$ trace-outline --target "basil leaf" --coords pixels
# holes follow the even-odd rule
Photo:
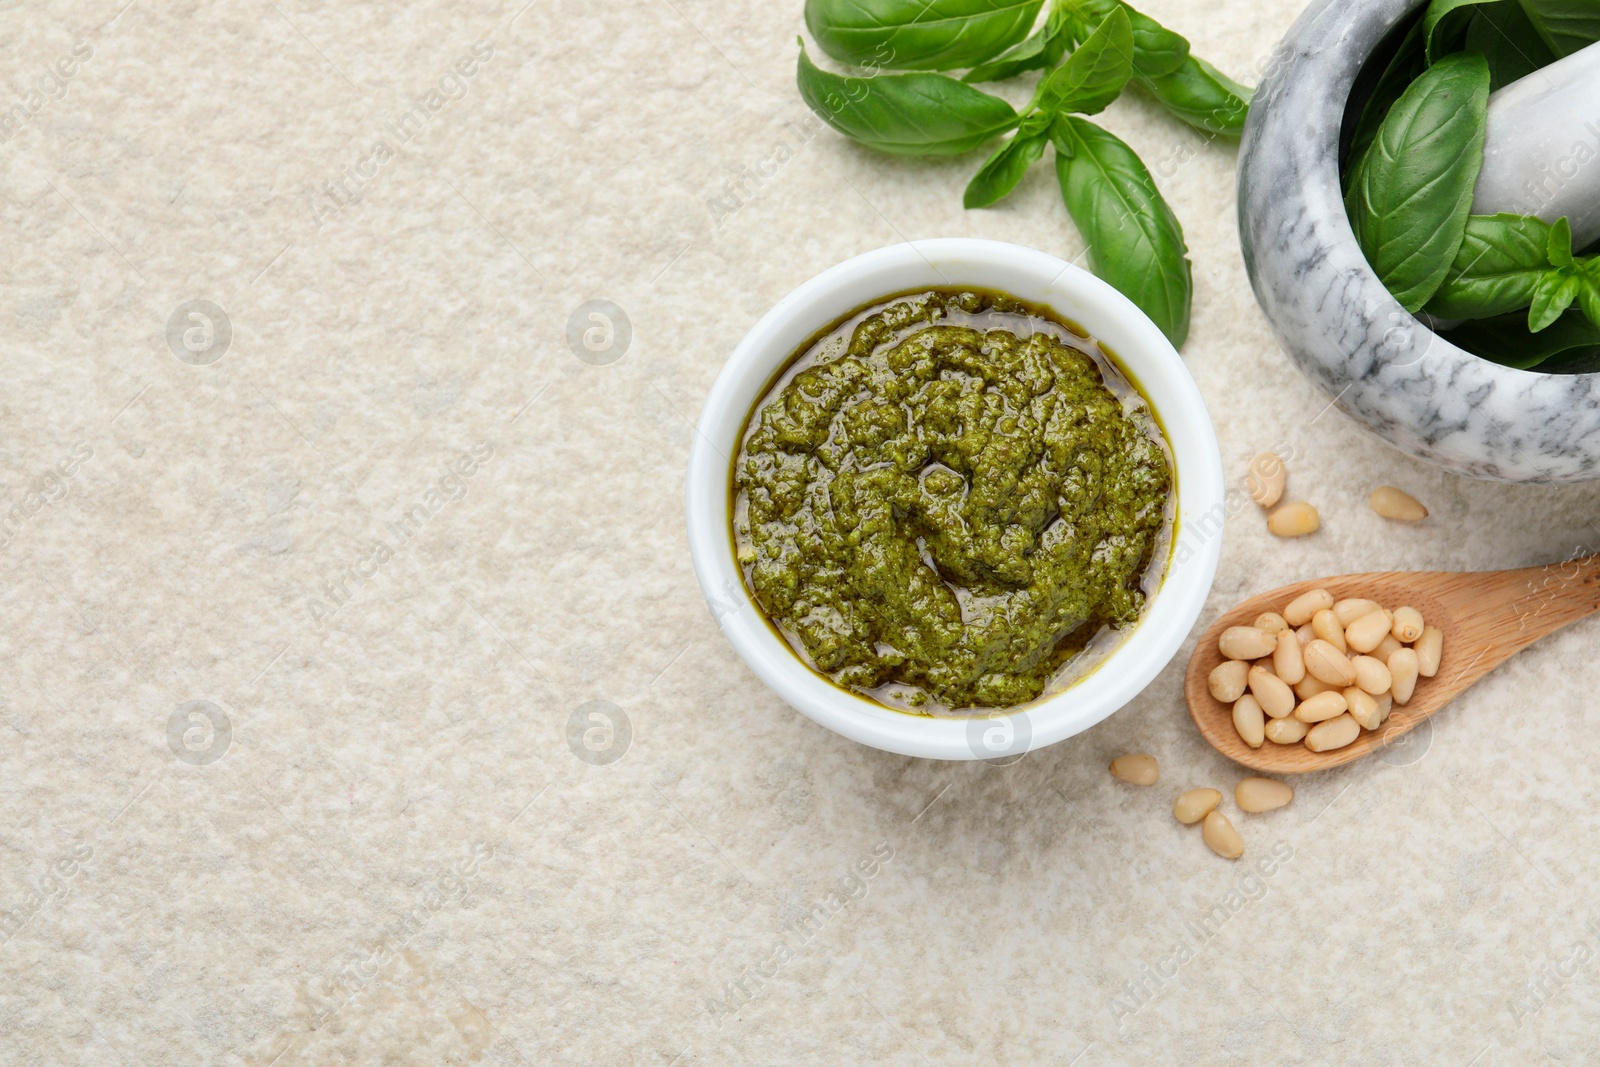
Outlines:
[[[1575,312],[1569,312],[1537,335],[1530,335],[1526,315],[1519,312],[1487,319],[1472,321],[1442,332],[1441,336],[1460,347],[1490,361],[1514,368],[1531,369],[1551,360],[1550,370],[1554,371],[1556,358],[1569,359],[1600,352],[1600,329]]]
[[[1548,227],[1546,250],[1549,264],[1558,267],[1572,267],[1575,263],[1572,246],[1572,234],[1569,219],[1564,216]]]
[[[1044,0],[805,0],[805,25],[825,53],[843,62],[872,68],[942,70],[970,67],[994,57],[1026,37]]]
[[[1539,333],[1559,319],[1578,297],[1582,284],[1577,276],[1564,270],[1546,272],[1536,285],[1528,315],[1528,330],[1533,333]]]
[[[1387,112],[1404,91],[1426,68],[1424,23],[1419,18],[1409,29],[1368,95],[1355,126],[1342,173],[1343,188],[1347,191],[1357,165],[1367,150]]]
[[[1468,22],[1463,48],[1483,53],[1489,65],[1491,74],[1491,92],[1515,81],[1555,61],[1556,57],[1541,37],[1520,6],[1512,0],[1502,0],[1498,3],[1482,5]]]
[[[1461,48],[1470,22],[1481,6],[1508,2],[1514,5],[1517,0],[1430,0],[1423,19],[1426,61],[1431,64],[1443,56]]]
[[[1593,43],[1600,40],[1600,4],[1592,0],[1517,0],[1539,35],[1558,58],[1572,54]]]
[[[1579,305],[1585,317],[1598,328],[1600,328],[1600,263],[1592,259],[1581,264],[1580,268],[1583,285],[1579,295]]]
[[[968,209],[988,207],[1002,199],[1014,189],[1031,165],[1040,159],[1049,139],[1049,133],[1046,123],[1030,130],[1026,126],[994,153],[972,179],[964,193],[963,206]]]
[[[1189,55],[1174,73],[1153,78],[1140,77],[1140,82],[1168,111],[1199,130],[1210,134],[1236,137],[1241,134],[1254,91],[1230,79],[1205,60]]]
[[[1180,226],[1149,173],[1132,149],[1111,133],[1094,124],[1073,116],[1058,116],[1051,128],[1057,174],[1065,205],[1087,245],[1089,268],[1131,299],[1161,328],[1175,347],[1182,345],[1187,336],[1192,296],[1192,274]]]
[[[1048,112],[1098,113],[1120,94],[1132,74],[1131,58],[1133,53],[1130,20],[1125,12],[1119,9],[1111,12],[1068,58],[1063,64],[1042,81],[1036,94],[1036,106]]]
[[[1468,217],[1461,245],[1442,285],[1425,307],[1429,313],[1445,319],[1487,318],[1530,306],[1536,286],[1549,267],[1548,247],[1551,227],[1536,217],[1506,214]]]
[[[970,84],[1010,78],[1031,70],[1052,68],[1060,62],[1071,41],[1063,7],[1054,4],[1050,9],[1045,25],[1028,38],[993,59],[970,70],[962,79]]]
[[[821,70],[811,63],[802,43],[798,64],[797,81],[802,98],[825,122],[848,137],[884,152],[899,155],[952,155],[967,152],[1016,124],[1017,116],[1010,104],[945,75],[930,73],[883,75],[868,79],[842,76]]]
[[[1346,198],[1347,216],[1368,262],[1396,300],[1410,313],[1420,309],[1442,284],[1461,245],[1482,158],[1489,76],[1485,59],[1474,53],[1461,53],[1447,57],[1428,69],[1406,90],[1385,117],[1371,146],[1358,162]]]
[[[1135,73],[1141,77],[1157,77],[1175,72],[1189,54],[1189,41],[1119,0],[1060,0],[1070,16],[1075,40],[1080,43],[1114,10],[1121,8],[1130,18],[1134,51],[1132,62]]]

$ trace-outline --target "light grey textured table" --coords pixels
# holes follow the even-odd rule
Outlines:
[[[816,728],[763,688],[723,642],[694,584],[682,536],[681,477],[699,401],[742,331],[791,287],[846,256],[908,237],[972,234],[1081,253],[1046,167],[998,211],[962,212],[959,192],[978,161],[888,162],[809,128],[792,84],[799,0],[376,6],[283,0],[210,4],[89,0],[0,11],[3,102],[20,101],[0,148],[4,361],[0,368],[0,501],[6,520],[0,614],[0,1061],[9,1064],[1256,1064],[1511,1064],[1586,1061],[1600,1026],[1593,764],[1600,751],[1596,627],[1582,624],[1527,653],[1466,696],[1404,765],[1371,762],[1303,781],[1289,810],[1238,819],[1247,857],[1223,862],[1167,812],[1179,787],[1234,784],[1240,773],[1203,746],[1183,713],[1177,662],[1138,701],[1093,731],[1006,768],[926,763],[869,751]],[[1234,157],[1134,99],[1104,117],[1145,155],[1185,226],[1196,264],[1195,325],[1185,355],[1214,411],[1231,478],[1258,449],[1292,448],[1291,491],[1322,509],[1325,531],[1298,544],[1272,541],[1254,512],[1231,519],[1210,615],[1242,594],[1313,574],[1390,567],[1479,568],[1537,563],[1595,543],[1600,489],[1527,489],[1466,482],[1401,458],[1329,411],[1274,347],[1244,280],[1232,210]],[[1223,68],[1249,77],[1295,14],[1295,3],[1149,4]],[[568,347],[568,319],[589,300],[614,301],[632,328],[608,353]],[[1386,527],[1362,503],[1377,482],[1400,483],[1434,508],[1423,527]],[[1161,758],[1162,783],[1141,791],[1108,778],[1108,758],[1136,748]],[[32,102],[26,95],[60,59],[73,75]],[[609,735],[588,701],[614,704]]]

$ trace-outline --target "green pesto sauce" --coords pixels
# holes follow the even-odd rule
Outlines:
[[[1142,582],[1160,545],[1164,561],[1172,477],[1164,440],[1145,402],[1094,344],[1041,310],[996,293],[936,289],[864,308],[802,349],[754,413],[734,468],[735,533],[740,562],[759,606],[812,666],[842,686],[898,706],[927,711],[1007,707],[1032,701],[1095,636],[1136,622],[1146,598]]]

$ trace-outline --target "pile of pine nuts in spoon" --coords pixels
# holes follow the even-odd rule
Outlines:
[[[1252,749],[1267,743],[1301,744],[1314,753],[1334,750],[1352,744],[1363,730],[1377,731],[1395,705],[1409,703],[1418,678],[1434,678],[1442,657],[1443,633],[1427,624],[1418,610],[1407,605],[1390,610],[1369,599],[1351,598],[1336,601],[1326,589],[1314,589],[1295,598],[1281,613],[1265,612],[1250,625],[1225,629],[1217,642],[1224,660],[1209,673],[1208,686],[1213,699],[1232,707],[1233,724],[1241,739]]]

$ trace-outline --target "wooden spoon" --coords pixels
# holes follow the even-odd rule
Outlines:
[[[1185,690],[1189,712],[1204,738],[1221,753],[1250,768],[1280,775],[1332,768],[1365,756],[1403,736],[1503,661],[1541,637],[1600,610],[1600,554],[1526,569],[1482,572],[1383,572],[1345,575],[1303,581],[1250,598],[1216,620],[1202,637],[1188,665]],[[1419,678],[1410,703],[1397,705],[1376,733],[1363,730],[1355,742],[1341,749],[1316,754],[1302,744],[1282,745],[1266,740],[1258,750],[1246,745],[1233,726],[1231,708],[1210,695],[1208,675],[1222,660],[1217,638],[1228,626],[1249,625],[1265,611],[1280,612],[1298,595],[1317,588],[1327,589],[1336,599],[1366,597],[1392,610],[1408,604],[1420,611],[1427,625],[1439,627],[1444,636],[1442,660],[1435,678]]]

